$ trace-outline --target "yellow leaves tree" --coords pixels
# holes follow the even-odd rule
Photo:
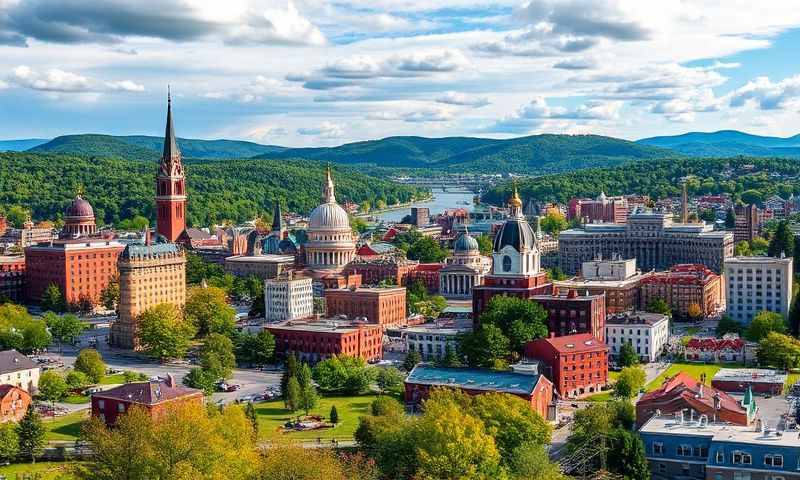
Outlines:
[[[699,304],[695,303],[691,303],[688,307],[687,309],[687,313],[690,318],[695,319],[700,318],[703,314],[702,308]]]

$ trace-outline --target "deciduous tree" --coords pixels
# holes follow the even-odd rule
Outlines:
[[[40,306],[43,311],[51,311],[57,313],[63,313],[66,309],[66,303],[63,295],[58,285],[51,283],[46,288],[42,294],[40,302]]]
[[[236,362],[233,343],[228,337],[217,333],[211,333],[205,338],[200,351],[200,366],[216,379],[226,379],[231,377]]]
[[[521,355],[526,343],[537,338],[542,338],[548,336],[547,313],[538,303],[512,296],[501,295],[491,298],[488,307],[480,316],[481,325],[496,325],[509,340],[511,351]]]
[[[624,367],[628,367],[639,364],[640,359],[638,355],[635,351],[633,345],[628,341],[624,341],[620,347],[619,356],[619,362],[620,366]]]
[[[760,341],[764,338],[771,332],[783,334],[787,333],[788,327],[785,318],[779,313],[767,311],[760,311],[753,319],[748,327],[745,335],[747,339],[756,342]]]
[[[646,375],[643,369],[637,366],[630,366],[622,369],[614,385],[614,395],[620,398],[626,399],[635,397],[644,386],[646,379]]]
[[[210,333],[230,334],[235,329],[235,310],[227,302],[227,295],[224,289],[214,287],[194,287],[189,289],[184,310],[186,320],[193,325],[198,336],[204,336]]]
[[[195,332],[191,323],[184,320],[178,310],[172,304],[160,304],[149,309],[139,315],[139,340],[144,351],[152,357],[163,361],[172,358],[181,358],[185,356],[189,343]]]
[[[37,457],[43,453],[44,449],[46,431],[39,415],[31,404],[28,409],[25,415],[17,425],[17,433],[19,441],[19,453],[26,458],[30,458],[31,462],[35,463]]]
[[[39,380],[38,389],[38,393],[41,398],[54,403],[63,399],[67,392],[69,387],[60,373],[54,370],[49,370],[42,373]]]
[[[106,371],[106,366],[101,355],[96,349],[90,348],[82,349],[76,358],[74,366],[75,370],[82,372],[94,383],[99,383],[105,375]]]
[[[58,343],[60,352],[63,343],[73,343],[85,329],[85,324],[76,316],[71,314],[67,314],[60,316],[48,311],[42,318],[46,324],[52,336]]]

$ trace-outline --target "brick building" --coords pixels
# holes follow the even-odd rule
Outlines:
[[[545,419],[550,419],[550,407],[553,403],[553,384],[545,376],[537,374],[527,374],[504,371],[483,370],[462,368],[441,368],[419,363],[409,374],[404,383],[405,387],[405,404],[417,406],[428,397],[431,388],[453,388],[470,395],[477,395],[495,392],[511,394],[521,398],[527,402],[533,410]]]
[[[67,302],[74,303],[85,297],[97,304],[103,290],[117,273],[117,260],[124,248],[123,244],[113,240],[93,238],[54,240],[49,243],[43,243],[27,247],[25,251],[27,286],[27,298],[32,301],[39,301],[44,290],[51,284],[58,286]]]
[[[133,243],[126,246],[118,261],[120,296],[118,306],[118,320],[112,324],[109,340],[113,346],[130,349],[138,349],[138,316],[149,308],[165,303],[174,305],[180,309],[184,306],[186,298],[186,260],[183,250],[173,243]]]
[[[625,198],[621,196],[617,197],[608,197],[602,192],[596,199],[583,199],[573,198],[568,203],[568,219],[578,219],[582,220],[586,223],[612,223],[623,224],[627,222],[628,210],[628,204]]]
[[[16,422],[20,421],[27,411],[31,403],[32,399],[31,394],[20,388],[12,385],[4,384],[0,386],[0,424],[11,421]]]
[[[787,373],[770,369],[744,368],[722,368],[715,373],[711,383],[714,388],[727,392],[743,393],[748,391],[766,395],[782,395],[788,377]]]
[[[388,256],[376,258],[356,258],[345,267],[343,271],[344,274],[357,274],[361,275],[363,285],[377,285],[383,281],[388,281],[397,285],[405,285],[405,283],[410,271],[415,267],[416,262],[411,261],[398,256]]]
[[[185,176],[182,164],[182,157],[176,140],[171,113],[171,99],[168,95],[168,105],[163,150],[156,180],[156,201],[157,221],[156,225],[157,233],[170,242],[176,242],[186,230],[186,211],[187,193],[185,187]]]
[[[582,263],[581,276],[568,280],[553,282],[554,288],[561,290],[574,289],[581,292],[588,292],[593,295],[605,294],[606,312],[610,314],[633,311],[639,308],[639,289],[641,280],[649,276],[650,272],[644,274],[636,270],[636,259],[619,259],[605,260],[600,259]]]
[[[661,387],[656,390],[644,394],[636,403],[636,416],[637,428],[640,427],[658,412],[665,415],[686,411],[688,416],[690,411],[699,419],[700,415],[706,415],[709,421],[722,421],[737,425],[748,425],[754,420],[757,408],[752,396],[739,401],[721,390],[702,384],[685,372],[681,372],[670,378],[665,379]]]
[[[606,345],[589,333],[538,339],[526,344],[524,354],[526,358],[542,362],[545,366],[545,375],[552,380],[556,389],[563,398],[577,398],[598,392],[607,384],[608,376],[608,349]]]
[[[0,298],[7,298],[16,303],[23,302],[25,278],[25,257],[21,255],[6,256],[0,255]]]
[[[548,325],[549,331],[557,336],[563,336],[586,333],[592,334],[598,340],[605,342],[605,323],[606,311],[604,295],[580,294],[575,290],[570,290],[563,296],[558,290],[554,289],[552,295],[536,295],[529,298],[541,305],[548,313]]]
[[[265,327],[275,338],[277,355],[285,355],[290,352],[295,353],[301,361],[313,363],[329,358],[334,355],[343,355],[360,357],[367,361],[373,361],[381,359],[383,355],[383,326],[361,322],[324,320],[320,321],[291,321],[275,325],[269,325]]]
[[[418,280],[423,282],[429,292],[438,292],[440,284],[440,271],[445,265],[441,263],[416,263],[409,272],[404,285],[410,285]]]
[[[746,241],[750,241],[759,236],[762,217],[761,213],[755,204],[751,204],[746,206],[742,205],[736,206],[734,210],[735,215],[734,242]]]
[[[654,299],[662,299],[671,307],[674,315],[679,316],[688,316],[689,305],[695,304],[700,307],[703,316],[709,316],[719,311],[723,306],[721,277],[703,265],[691,264],[674,265],[669,271],[653,273],[640,281],[640,308],[646,308]]]
[[[364,317],[368,322],[380,325],[384,327],[392,327],[405,326],[407,314],[406,307],[406,287],[391,287],[383,288],[329,289],[325,290],[326,311],[327,315],[332,317],[344,314],[348,318],[353,319]]]
[[[119,417],[133,407],[143,408],[152,418],[156,419],[163,415],[169,408],[180,405],[192,405],[203,406],[203,391],[178,385],[172,375],[167,375],[167,378],[156,381],[128,383],[108,390],[92,394],[91,401],[92,416],[98,418],[109,426],[113,426]]]

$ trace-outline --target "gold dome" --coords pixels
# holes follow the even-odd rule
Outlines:
[[[522,202],[518,194],[516,184],[514,184],[513,193],[511,198],[509,201],[509,206],[511,207],[518,208],[522,208]]]

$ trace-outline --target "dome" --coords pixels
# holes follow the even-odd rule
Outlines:
[[[317,207],[311,212],[309,224],[309,229],[350,229],[350,224],[347,212],[339,205],[335,203],[323,203]]]
[[[93,209],[90,203],[79,195],[75,197],[75,198],[65,212],[65,217],[94,217]]]
[[[454,254],[465,254],[479,251],[479,246],[477,240],[473,237],[467,233],[462,233],[454,244]]]
[[[535,248],[535,235],[529,223],[523,218],[509,218],[502,226],[495,236],[493,247],[494,252],[498,252],[506,246],[511,246],[519,252]]]

